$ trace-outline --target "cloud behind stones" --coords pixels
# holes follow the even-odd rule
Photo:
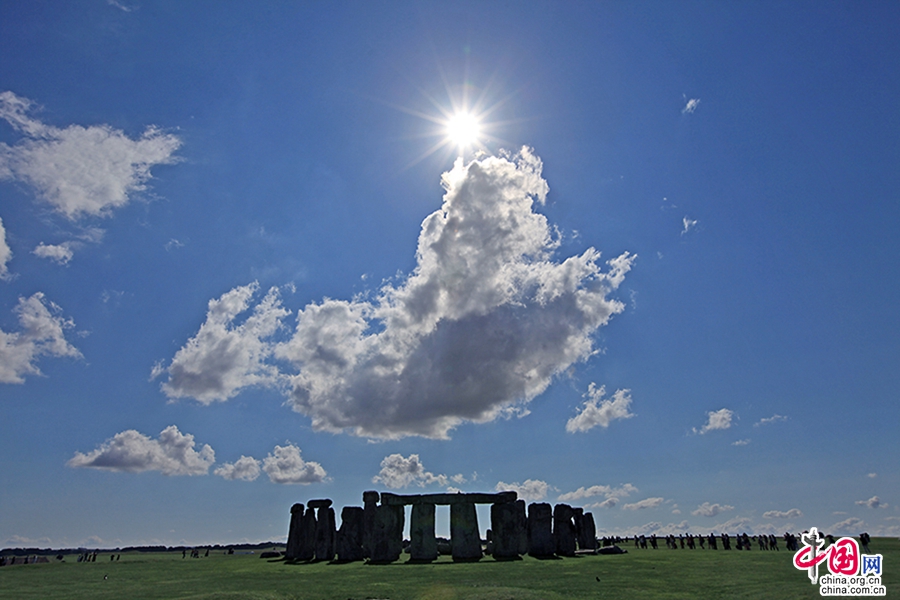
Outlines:
[[[153,439],[135,430],[127,430],[119,433],[96,449],[86,454],[78,452],[66,463],[71,468],[94,468],[103,470],[131,472],[158,471],[164,475],[206,475],[210,466],[215,462],[215,453],[209,445],[203,445],[199,450],[195,450],[194,435],[181,433],[174,424],[161,431],[158,439]]]
[[[510,491],[516,491],[519,499],[530,501],[537,501],[545,499],[550,489],[549,483],[540,480],[528,479],[521,484],[517,482],[511,483],[507,483],[500,481],[495,485],[495,492]]]
[[[314,429],[378,438],[397,438],[413,435],[444,439],[461,422],[488,422],[540,395],[557,375],[594,354],[592,335],[625,305],[607,296],[621,284],[636,257],[627,253],[607,261],[608,271],[602,271],[599,252],[592,248],[559,262],[552,258],[560,243],[544,216],[534,211],[535,204],[543,204],[549,188],[541,176],[542,162],[526,148],[514,157],[490,157],[464,164],[460,159],[441,180],[446,191],[442,207],[422,221],[414,272],[396,284],[386,283],[371,300],[323,300],[298,311],[296,328],[289,340],[268,346],[255,343],[265,336],[232,335],[233,343],[220,343],[238,312],[231,311],[215,322],[215,335],[206,335],[210,319],[164,370],[170,374],[162,389],[171,397],[192,397],[204,403],[229,398],[258,373],[261,381],[273,382],[263,361],[274,347],[273,358],[287,363],[282,373],[289,385],[288,404],[311,418]],[[241,310],[249,309],[246,287],[231,291],[242,298]],[[257,349],[244,359],[239,357],[242,340]],[[263,311],[274,316],[272,303]]]
[[[80,351],[70,344],[65,337],[65,330],[74,327],[74,321],[61,317],[61,309],[53,303],[44,299],[44,293],[38,292],[27,298],[20,297],[17,306],[14,310],[18,318],[21,331],[8,333],[0,329],[0,383],[24,383],[26,375],[42,375],[36,364],[37,359],[42,356],[82,358]]]
[[[0,93],[0,116],[25,137],[12,146],[0,142],[0,179],[11,179],[28,184],[40,198],[71,221],[83,216],[107,216],[112,209],[125,205],[134,193],[145,190],[152,166],[177,162],[173,155],[182,143],[178,137],[149,126],[138,139],[129,138],[124,132],[106,125],[53,127],[29,116],[34,108],[32,101],[8,91]]]
[[[586,505],[586,508],[611,508],[618,504],[621,499],[639,491],[635,486],[630,483],[626,483],[618,487],[603,485],[598,485],[587,487],[581,487],[574,491],[561,494],[557,497],[559,502],[575,502],[586,499],[601,496],[605,498],[604,500]]]

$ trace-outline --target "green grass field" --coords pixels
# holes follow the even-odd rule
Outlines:
[[[810,584],[805,573],[791,566],[792,552],[671,550],[662,547],[658,551],[629,549],[626,555],[590,556],[541,561],[527,557],[520,561],[498,562],[488,557],[476,563],[454,563],[445,557],[432,564],[405,564],[405,557],[391,565],[341,564],[290,564],[262,559],[256,554],[211,554],[208,558],[182,559],[181,553],[124,553],[118,562],[110,562],[108,554],[101,554],[95,563],[76,563],[76,556],[67,556],[64,562],[0,567],[0,599],[189,599],[204,600],[373,599],[509,599],[654,598],[767,598],[788,599],[819,598],[818,587]],[[887,597],[900,598],[900,539],[874,539],[869,549],[884,556],[882,583],[887,587]]]

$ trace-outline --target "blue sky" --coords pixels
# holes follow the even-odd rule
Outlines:
[[[528,501],[566,502],[593,511],[600,533],[779,532],[815,527],[838,534],[900,535],[900,478],[897,473],[900,301],[896,232],[900,218],[899,7],[890,2],[852,3],[247,3],[86,0],[66,3],[0,2],[0,507],[0,546],[106,546],[283,540],[292,503],[321,497],[356,506],[367,488],[405,493],[515,489]],[[447,141],[446,121],[461,109],[480,117],[481,136],[465,147]]]

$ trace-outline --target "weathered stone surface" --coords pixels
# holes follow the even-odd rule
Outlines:
[[[331,499],[317,499],[313,500],[309,500],[307,504],[308,508],[318,509],[321,508],[327,508],[331,507],[333,503]]]
[[[370,560],[374,562],[391,562],[399,559],[402,549],[402,535],[404,523],[404,511],[403,506],[380,505],[375,507],[372,528],[372,543]]]
[[[515,502],[518,494],[514,491],[507,491],[498,493],[446,493],[402,495],[385,492],[381,494],[381,504],[386,505],[413,505],[421,503],[440,505],[469,504],[486,504]]]
[[[592,513],[584,513],[583,522],[583,531],[582,535],[583,541],[582,549],[587,550],[594,550],[597,548],[596,531],[596,525]]]
[[[474,560],[482,558],[482,550],[475,503],[468,502],[466,503],[454,503],[450,504],[451,553],[454,560]]]
[[[437,543],[435,535],[435,504],[413,504],[411,512],[410,539],[410,559],[416,561],[426,561],[435,560],[438,555]]]
[[[334,559],[335,540],[336,536],[335,523],[335,513],[333,508],[327,507],[318,508],[315,541],[315,558],[319,561],[330,561]]]
[[[556,548],[556,553],[560,556],[575,556],[576,546],[575,526],[573,521],[574,517],[574,512],[571,506],[564,504],[558,504],[554,507],[553,522],[554,520],[553,532],[553,536]]]
[[[550,556],[555,553],[555,546],[552,531],[553,518],[551,505],[547,503],[533,503],[528,506],[527,524],[528,554],[535,557]]]
[[[298,554],[300,543],[300,539],[302,534],[301,525],[304,509],[304,505],[300,503],[296,503],[291,508],[291,514],[285,557],[288,560],[295,560]]]
[[[364,526],[364,509],[360,507],[343,507],[341,515],[341,526],[337,533],[337,540],[336,549],[338,560],[344,562],[363,560],[364,556],[363,540]]]
[[[491,505],[492,555],[496,558],[513,558],[519,556],[520,544],[520,537],[525,528],[524,517],[524,501],[518,501],[511,503],[495,504]]]
[[[316,525],[316,519],[314,509],[308,507],[300,522],[300,533],[298,546],[296,560],[307,561],[312,560],[315,555]]]

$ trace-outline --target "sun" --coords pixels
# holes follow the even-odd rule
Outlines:
[[[446,134],[449,142],[462,149],[478,144],[481,133],[481,129],[479,121],[477,117],[471,113],[462,111],[453,114],[446,123]]]

